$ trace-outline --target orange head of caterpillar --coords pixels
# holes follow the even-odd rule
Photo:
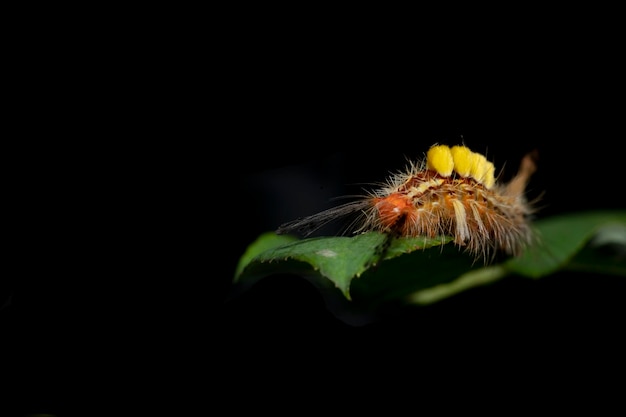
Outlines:
[[[410,224],[415,222],[416,212],[414,202],[404,193],[396,192],[384,197],[375,197],[373,200],[373,205],[376,211],[375,215],[376,229],[387,232],[391,231],[403,233],[406,224]]]

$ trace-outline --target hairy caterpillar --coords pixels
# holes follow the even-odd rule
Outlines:
[[[369,191],[359,199],[324,211],[283,224],[276,230],[277,234],[298,232],[309,235],[328,222],[352,214],[357,214],[357,219],[347,228],[354,233],[376,231],[407,237],[426,236],[431,237],[452,236],[456,245],[463,248],[477,258],[482,257],[486,260],[488,256],[500,251],[517,256],[536,239],[529,219],[535,210],[525,197],[525,188],[536,167],[530,154],[522,159],[518,173],[506,184],[496,182],[494,165],[484,155],[472,151],[464,145],[451,146],[435,144],[426,152],[426,158],[415,163],[411,162],[405,171],[393,174],[377,189]]]

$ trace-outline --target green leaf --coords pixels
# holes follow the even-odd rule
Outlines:
[[[389,235],[376,232],[372,232],[350,237],[324,237],[299,240],[292,237],[267,233],[262,235],[247,250],[240,260],[235,275],[235,283],[270,272],[266,267],[271,262],[274,273],[281,272],[305,271],[302,265],[286,262],[292,260],[309,265],[310,270],[329,280],[343,293],[346,298],[351,299],[350,286],[353,279],[359,277],[367,270],[376,265],[382,260],[388,260],[413,251],[441,245],[450,239],[432,239],[423,237],[391,239]]]
[[[260,236],[250,245],[248,247],[240,259],[237,266],[235,276],[235,283],[239,280],[245,268],[260,254],[264,252],[287,244],[298,240],[297,238],[289,235],[278,235],[268,232]]]
[[[538,221],[536,225],[540,240],[539,244],[528,249],[521,257],[511,259],[505,263],[505,268],[510,272],[533,278],[539,278],[549,275],[566,266],[590,241],[595,235],[604,230],[602,237],[605,241],[613,234],[613,241],[625,240],[623,232],[626,222],[626,211],[591,211],[593,212],[572,213],[555,216]]]
[[[566,268],[626,276],[626,265],[624,252],[626,247],[626,211],[596,211],[566,214],[538,220],[534,225],[540,237],[539,243],[531,247],[520,258],[507,258],[486,267],[454,245],[449,237],[441,239],[415,238],[391,238],[385,234],[373,232],[350,237],[324,237],[299,240],[294,236],[265,233],[249,246],[238,263],[234,283],[248,283],[271,274],[290,272],[329,282],[340,291],[344,298],[372,309],[395,300],[423,305],[430,304],[475,287],[490,284],[511,274],[534,278],[542,277]],[[618,255],[609,257],[593,247],[616,245],[623,249]]]

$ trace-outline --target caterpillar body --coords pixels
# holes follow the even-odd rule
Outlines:
[[[328,222],[353,214],[358,215],[347,229],[353,233],[376,231],[396,236],[412,237],[423,236],[431,237],[452,236],[455,244],[477,257],[486,259],[499,251],[518,257],[536,238],[530,219],[536,208],[525,198],[525,190],[529,180],[536,168],[532,155],[528,154],[522,160],[518,173],[507,184],[496,181],[494,164],[483,155],[472,151],[464,145],[449,146],[436,144],[429,148],[424,159],[411,163],[405,170],[392,174],[377,189],[371,190],[355,201],[340,205],[318,213],[282,224],[276,229],[277,234],[299,232],[307,236]]]

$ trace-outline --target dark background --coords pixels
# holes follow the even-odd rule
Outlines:
[[[41,82],[45,109],[58,109],[57,96],[70,101],[64,109],[37,120],[38,132],[57,139],[41,143],[24,134],[18,168],[8,177],[21,181],[13,205],[18,232],[7,255],[14,273],[3,281],[1,318],[11,398],[24,410],[63,410],[81,402],[99,409],[128,400],[135,405],[169,403],[207,404],[220,396],[279,380],[278,388],[322,378],[323,386],[359,383],[384,384],[398,370],[414,375],[433,363],[476,364],[500,361],[515,372],[544,365],[566,370],[573,354],[591,368],[619,365],[626,285],[622,277],[563,272],[535,281],[512,277],[487,287],[474,289],[429,307],[404,311],[358,327],[347,324],[331,315],[317,289],[296,275],[277,275],[264,278],[246,292],[232,296],[232,280],[239,257],[260,233],[276,229],[281,223],[334,205],[332,198],[360,191],[360,184],[381,181],[438,142],[453,145],[461,142],[490,158],[510,178],[524,153],[538,150],[539,168],[528,189],[533,196],[545,192],[538,218],[571,211],[623,207],[623,108],[615,53],[590,46],[581,59],[580,42],[536,52],[496,47],[481,54],[469,44],[432,58],[424,52],[392,51],[386,47],[353,58],[347,44],[326,52],[299,45],[274,49],[248,39],[213,66],[198,68],[195,61],[167,73],[168,86],[146,69],[135,72],[119,95],[107,90],[117,84],[100,77],[97,86],[69,95],[49,79]],[[85,104],[92,96],[110,98],[98,114]]]

